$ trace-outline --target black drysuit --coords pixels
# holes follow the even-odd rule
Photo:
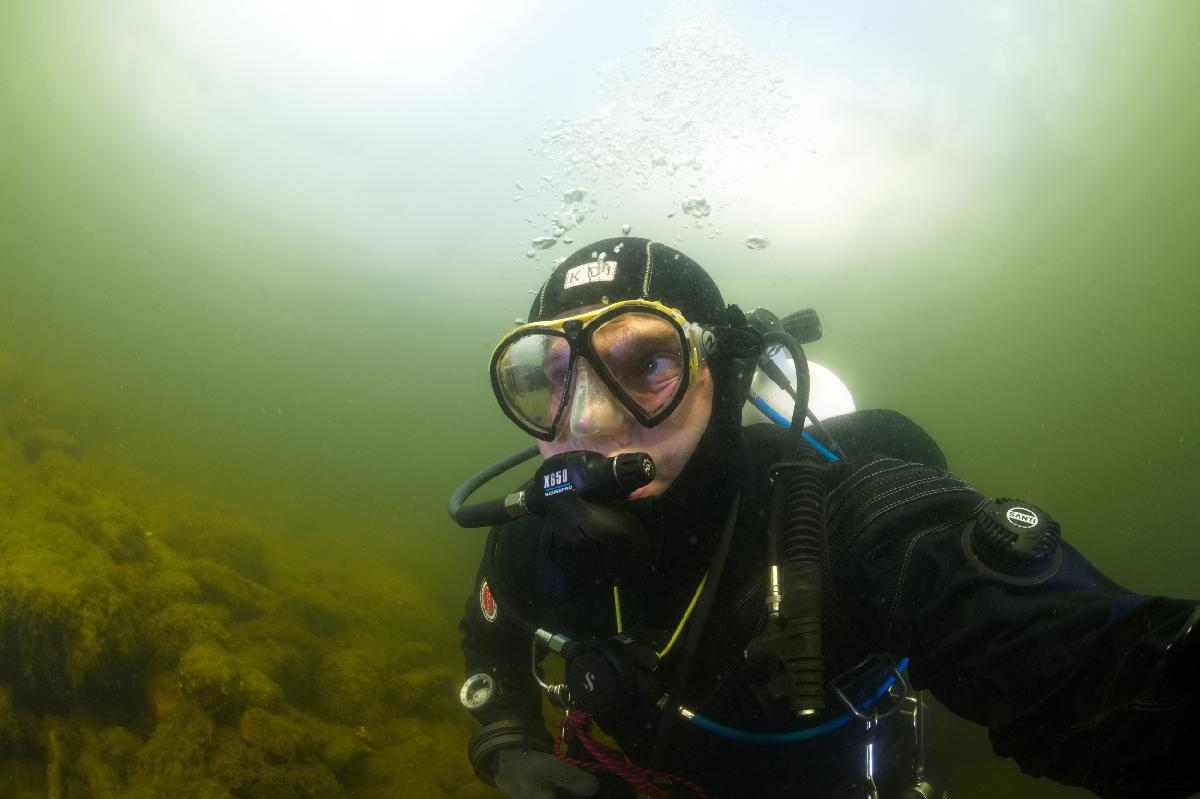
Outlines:
[[[966,538],[989,499],[945,471],[935,444],[903,446],[862,429],[893,430],[908,423],[903,417],[858,415],[827,424],[849,457],[826,467],[826,516],[830,578],[826,590],[825,653],[830,678],[878,652],[911,658],[909,673],[914,688],[928,689],[954,713],[988,727],[996,753],[1015,758],[1026,772],[1089,788],[1104,797],[1185,796],[1200,788],[1200,768],[1193,756],[1200,737],[1200,644],[1177,639],[1196,603],[1134,594],[1110,581],[1064,541],[1059,564],[1040,579],[1012,578],[972,557]],[[767,468],[779,459],[784,431],[762,424],[745,429],[740,457],[718,490],[708,489],[698,513],[659,520],[652,562],[622,583],[621,598],[625,630],[659,648],[665,643],[706,570],[729,503],[740,491],[740,509],[723,575],[684,694],[671,699],[725,725],[766,732],[799,726],[763,698],[765,671],[748,663],[743,652],[765,622]],[[605,638],[615,633],[612,586],[566,575],[546,558],[547,521],[529,516],[492,529],[462,627],[467,674],[491,673],[500,685],[499,696],[475,713],[481,722],[523,718],[535,745],[546,746],[540,691],[532,675],[529,633],[513,623],[511,610],[538,627],[576,639]],[[714,797],[857,797],[862,795],[864,727],[856,721],[815,740],[782,746],[745,745],[678,722],[661,770],[689,777]],[[636,763],[649,760],[660,718],[652,706],[598,716],[596,720]],[[880,731],[877,780],[886,799],[908,784],[907,752],[888,744],[903,722],[890,721]],[[664,684],[669,684],[683,647],[677,645],[657,667]],[[926,461],[919,463],[861,451],[867,447]],[[496,605],[480,600],[484,580]]]

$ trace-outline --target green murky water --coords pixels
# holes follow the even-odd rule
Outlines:
[[[809,355],[840,372],[862,407],[891,406],[917,419],[941,441],[954,470],[987,493],[1023,496],[1055,512],[1070,539],[1115,579],[1139,591],[1195,596],[1200,572],[1200,383],[1195,352],[1200,294],[1200,94],[1200,13],[1189,3],[920,8],[902,14],[869,3],[792,12],[768,4],[740,11],[705,8],[474,11],[288,8],[278,4],[6,4],[0,12],[0,446],[6,476],[0,509],[5,551],[40,575],[65,567],[44,542],[97,561],[115,608],[105,624],[155,617],[163,648],[141,684],[83,686],[112,696],[73,703],[72,676],[104,674],[104,653],[33,679],[4,657],[9,726],[0,718],[0,757],[16,794],[129,795],[162,777],[169,718],[203,767],[238,756],[246,796],[286,778],[236,747],[311,766],[306,790],[337,771],[346,790],[479,793],[461,764],[458,716],[434,694],[456,669],[452,630],[482,536],[457,530],[443,515],[445,495],[468,472],[523,443],[489,399],[484,364],[493,341],[518,317],[562,246],[525,259],[573,175],[591,175],[589,216],[572,234],[579,243],[618,233],[619,224],[678,245],[710,269],[730,301],[777,310],[818,307],[827,333]],[[652,70],[653,108],[703,106],[697,79],[762,102],[752,108],[713,105],[693,134],[665,142],[704,165],[617,175],[626,157],[644,165],[658,153],[604,149],[636,124],[640,69]],[[983,731],[946,719],[960,796],[1074,794],[1029,780],[990,754]],[[260,674],[284,700],[221,695],[187,719],[166,705],[197,703],[219,668]],[[364,679],[399,667],[425,677],[348,697],[300,689],[301,675],[336,684],[339,667]],[[191,655],[193,691],[155,690],[151,672]],[[705,192],[714,209],[706,227],[684,226],[678,199]],[[171,624],[170,608],[192,620],[215,612],[211,636]],[[717,28],[728,50],[685,50]],[[578,32],[612,29],[615,41],[586,47]],[[65,568],[62,598],[90,589]],[[139,647],[139,634],[102,626],[115,640]],[[444,741],[444,762],[410,741]],[[246,654],[253,639],[275,641],[277,651]],[[10,591],[4,600],[36,618],[38,610]],[[751,233],[771,238],[764,251],[741,246]],[[746,128],[744,138],[717,141],[715,131]],[[400,776],[411,762],[431,764],[416,778]],[[630,104],[605,118],[604,105],[624,96]],[[387,659],[345,657],[383,647]],[[567,140],[544,136],[574,122]]]

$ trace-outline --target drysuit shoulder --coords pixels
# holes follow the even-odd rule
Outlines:
[[[903,414],[889,409],[867,409],[822,420],[821,425],[827,435],[836,441],[846,454],[852,456],[870,453],[877,453],[901,460],[917,463],[944,471],[948,467],[945,455],[933,437],[920,426]]]
[[[818,428],[809,427],[807,431],[827,447],[834,443],[848,456],[852,457],[870,454],[878,454],[944,471],[947,467],[945,456],[935,440],[922,428],[906,416],[896,411],[885,409],[858,410],[823,420]],[[788,431],[778,425],[767,423],[744,426],[743,433],[752,453],[780,454]]]

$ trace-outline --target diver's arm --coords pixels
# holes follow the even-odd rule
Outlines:
[[[830,437],[850,458],[871,453],[882,453],[890,457],[922,464],[938,469],[947,469],[947,463],[944,453],[933,437],[918,424],[899,412],[888,409],[863,409],[821,420],[821,429],[817,431],[818,438]]]
[[[971,534],[989,502],[960,481],[921,466],[891,463],[841,466],[846,491],[831,500],[830,550],[839,598],[848,612],[873,621],[873,647],[911,657],[911,677],[917,687],[927,687],[956,714],[988,726],[996,753],[1014,758],[1027,773],[1085,787],[1107,797],[1184,796],[1200,788],[1200,767],[1193,754],[1200,733],[1200,643],[1182,635],[1196,603],[1133,594],[1110,581],[1066,543],[1039,573],[1016,576],[982,562],[971,547]]]
[[[464,654],[466,677],[484,673],[492,678],[494,686],[490,699],[477,708],[468,708],[484,726],[503,721],[520,722],[540,748],[549,748],[551,740],[542,721],[542,696],[531,672],[531,637],[514,615],[511,603],[525,602],[517,550],[523,536],[510,528],[516,526],[515,522],[491,529],[472,593],[467,597],[464,616],[459,625],[463,637],[461,645]]]

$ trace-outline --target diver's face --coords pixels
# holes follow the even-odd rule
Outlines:
[[[567,409],[556,440],[538,443],[543,457],[574,450],[592,450],[609,457],[625,452],[647,452],[656,464],[656,480],[629,495],[633,499],[662,494],[682,471],[698,445],[712,415],[713,381],[707,364],[703,364],[681,402],[667,418],[653,427],[643,427],[609,391],[585,359],[579,358],[575,363]],[[664,382],[674,365],[665,360],[650,359],[643,381],[646,393],[661,390],[665,399],[670,394]],[[570,316],[591,309],[583,307],[563,315]]]

